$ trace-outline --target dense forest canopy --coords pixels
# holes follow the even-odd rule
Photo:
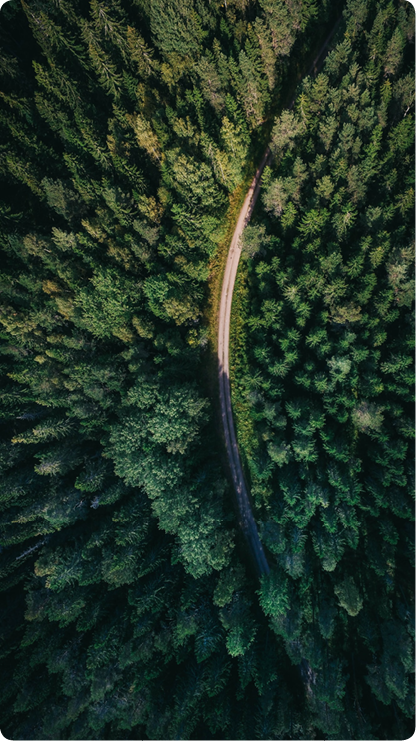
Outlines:
[[[411,503],[412,369],[411,343],[414,90],[413,56],[414,12],[406,0],[333,2],[309,0],[28,0],[11,0],[0,12],[0,175],[4,197],[0,206],[0,423],[1,731],[12,739],[261,738],[406,738],[412,731],[412,599],[410,579],[413,507]],[[245,232],[232,341],[234,398],[238,432],[261,534],[272,571],[260,586],[251,571],[238,530],[208,375],[213,352],[207,304],[235,197],[255,168],[270,129],[274,159],[263,178],[262,208]],[[282,110],[321,44],[341,16],[324,68],[301,84],[293,111]]]
[[[299,91],[293,111],[284,111],[276,120],[270,144],[275,159],[263,176],[262,211],[244,233],[245,262],[241,269],[234,328],[234,394],[240,444],[243,451],[272,572],[262,583],[260,602],[295,665],[306,660],[314,707],[326,706],[327,720],[321,727],[325,734],[349,738],[338,714],[352,700],[359,717],[358,738],[375,737],[368,714],[369,690],[382,704],[411,717],[415,693],[410,679],[414,621],[411,604],[414,530],[414,383],[412,306],[414,298],[414,123],[411,111],[414,101],[413,51],[406,44],[413,34],[413,12],[409,4],[351,4],[343,38],[330,54],[316,79],[306,78]]]

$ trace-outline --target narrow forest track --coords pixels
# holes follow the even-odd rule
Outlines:
[[[272,159],[271,149],[267,147],[241,208],[231,242],[227,258],[223,280],[220,304],[218,328],[218,370],[221,414],[228,460],[230,468],[239,511],[239,523],[255,562],[258,576],[268,575],[270,570],[258,532],[249,497],[238,447],[232,409],[229,370],[229,343],[231,311],[234,287],[241,253],[241,239],[243,231],[250,219],[260,192],[260,181],[264,168]],[[310,66],[305,76],[318,73],[323,61],[322,56],[326,50],[341,20],[339,18],[320,49],[318,54]],[[287,108],[290,109],[294,106],[294,97]]]
[[[240,515],[240,525],[247,540],[256,563],[257,570],[260,576],[269,573],[269,568],[262,544],[259,537],[248,494],[238,448],[231,404],[231,391],[229,373],[229,341],[231,310],[234,286],[241,252],[240,240],[244,229],[249,220],[257,200],[260,190],[260,179],[266,164],[272,155],[268,146],[251,184],[240,212],[234,232],[227,258],[222,287],[219,317],[218,342],[218,361],[221,414],[228,458]]]

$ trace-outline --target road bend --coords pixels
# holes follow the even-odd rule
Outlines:
[[[232,410],[229,371],[229,341],[231,310],[233,293],[241,251],[241,238],[244,228],[250,219],[260,191],[260,180],[265,166],[271,161],[272,155],[269,147],[267,147],[247,194],[239,215],[227,258],[222,288],[219,317],[218,356],[219,366],[218,365],[221,413],[228,459],[240,515],[240,525],[255,561],[258,575],[268,575],[270,570],[258,532],[252,511],[244,476],[237,442]],[[329,35],[324,42],[306,74],[317,74],[321,67],[329,44],[343,17],[340,16]],[[294,103],[294,97],[287,108],[292,109]]]
[[[252,182],[240,212],[229,250],[224,275],[220,304],[218,346],[220,400],[222,420],[228,458],[240,515],[240,525],[255,561],[257,570],[259,576],[269,573],[269,567],[259,535],[252,511],[244,476],[237,442],[232,410],[229,371],[229,344],[230,324],[232,300],[238,265],[241,253],[240,239],[243,231],[250,218],[258,197],[260,189],[260,179],[264,168],[270,158],[271,154],[268,146]]]

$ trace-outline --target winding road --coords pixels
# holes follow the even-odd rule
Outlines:
[[[251,216],[260,191],[260,180],[265,166],[271,159],[272,155],[268,146],[251,184],[240,212],[229,250],[224,275],[221,296],[219,315],[218,344],[218,366],[221,414],[228,459],[237,500],[240,518],[239,523],[255,562],[258,576],[267,575],[270,570],[258,532],[251,506],[245,481],[237,442],[232,410],[229,371],[229,341],[231,310],[233,293],[241,251],[240,241],[243,231]],[[318,63],[340,23],[340,17],[305,75],[318,72],[322,62]],[[288,107],[293,108],[294,98]]]
[[[227,454],[240,515],[240,524],[254,558],[259,576],[269,573],[269,568],[262,544],[260,540],[250,503],[237,443],[232,411],[229,372],[229,340],[231,309],[234,286],[241,252],[240,239],[245,226],[248,222],[257,200],[260,189],[260,179],[264,168],[271,155],[270,149],[267,148],[259,167],[254,177],[240,212],[228,254],[223,281],[219,316],[218,349],[220,401],[222,420],[226,444]]]

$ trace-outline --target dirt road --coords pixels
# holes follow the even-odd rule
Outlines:
[[[250,550],[254,558],[259,576],[266,574],[270,571],[251,508],[237,443],[231,403],[231,394],[229,374],[229,340],[231,309],[233,293],[239,260],[241,255],[240,240],[243,230],[250,218],[260,191],[260,180],[264,168],[271,158],[271,153],[268,147],[252,182],[240,212],[228,254],[224,276],[220,303],[218,347],[220,400],[222,419],[227,451],[227,455],[230,467],[240,515],[240,525],[245,536]],[[306,74],[318,73],[323,61],[322,56],[327,49],[330,41],[341,21],[340,17],[322,46]],[[294,98],[287,108],[292,109],[294,102]]]
[[[269,573],[269,568],[259,536],[252,511],[244,478],[242,466],[237,443],[231,403],[231,394],[229,374],[229,336],[232,298],[239,260],[241,255],[240,240],[243,230],[249,220],[260,190],[260,179],[264,168],[271,154],[269,148],[267,148],[241,209],[228,254],[222,288],[219,318],[218,350],[220,399],[222,419],[228,457],[240,514],[240,524],[254,558],[259,576]]]

